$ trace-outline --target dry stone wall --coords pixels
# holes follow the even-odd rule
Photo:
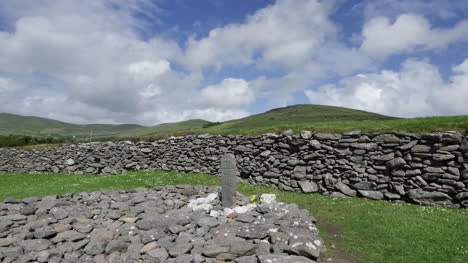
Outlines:
[[[220,159],[225,153],[235,153],[241,179],[249,183],[273,186],[289,191],[316,192],[337,197],[361,197],[378,200],[388,200],[400,202],[468,208],[468,147],[467,136],[454,132],[443,132],[420,135],[400,132],[384,134],[364,134],[358,131],[349,132],[344,134],[327,134],[304,131],[297,135],[288,130],[282,134],[267,134],[255,137],[202,135],[194,136],[174,137],[153,142],[122,142],[90,143],[32,150],[0,149],[0,172],[121,174],[128,171],[145,170],[166,170],[218,174]]]

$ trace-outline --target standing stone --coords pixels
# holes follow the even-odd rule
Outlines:
[[[230,207],[234,206],[235,202],[236,190],[236,185],[238,170],[236,166],[236,160],[234,154],[226,154],[221,158],[220,172],[222,183],[221,198],[223,207]]]

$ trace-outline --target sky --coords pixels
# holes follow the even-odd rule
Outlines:
[[[463,0],[263,0],[35,0],[0,0],[0,112],[37,116],[75,123],[130,123],[149,125],[193,119],[224,121],[294,104],[321,104],[347,107],[400,117],[468,115],[468,1]]]

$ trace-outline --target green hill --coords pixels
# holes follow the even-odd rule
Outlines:
[[[170,123],[165,123],[154,126],[148,127],[142,127],[125,132],[119,134],[119,137],[135,137],[150,136],[154,136],[170,134],[176,134],[180,133],[182,134],[193,133],[203,129],[204,126],[211,124],[211,122],[205,120],[197,119],[192,119],[192,120]]]
[[[86,140],[93,134],[93,139],[106,138],[141,138],[148,139],[176,135],[209,133],[214,134],[236,134],[253,135],[271,132],[280,132],[287,129],[292,129],[297,132],[301,130],[309,130],[317,132],[333,132],[340,133],[352,130],[360,130],[367,132],[404,131],[418,133],[447,130],[463,131],[468,130],[468,116],[433,117],[408,119],[391,117],[369,112],[340,107],[320,105],[296,105],[275,109],[259,114],[253,115],[240,119],[232,120],[220,123],[215,123],[198,119],[172,123],[166,123],[148,127],[128,124],[116,125],[101,124],[81,125],[67,123],[43,118],[0,113],[0,135],[25,135],[37,137],[67,137],[76,136],[77,139]]]
[[[228,132],[239,133],[251,131],[255,133],[256,130],[266,130],[277,131],[277,129],[293,128],[305,125],[312,126],[317,123],[324,123],[340,121],[360,121],[387,120],[396,119],[396,118],[369,112],[340,107],[321,105],[295,105],[281,108],[273,109],[264,113],[258,114],[235,120],[228,121],[208,128],[206,132],[218,132],[223,133]]]
[[[73,136],[82,137],[89,137],[92,132],[93,137],[112,137],[122,133],[142,127],[138,125],[124,124],[120,125],[100,124],[81,125],[68,123],[45,118],[30,116],[24,116],[6,113],[0,113],[0,135],[22,135],[40,137],[48,136],[55,137],[69,137]]]

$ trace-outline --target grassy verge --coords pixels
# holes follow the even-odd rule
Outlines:
[[[425,207],[406,204],[396,204],[380,201],[370,201],[359,199],[336,199],[315,194],[305,194],[280,191],[267,187],[251,185],[239,185],[239,191],[246,195],[266,193],[275,193],[280,201],[293,202],[308,210],[321,222],[329,222],[338,226],[342,230],[343,241],[340,245],[353,254],[359,255],[365,262],[386,263],[431,262],[463,263],[468,262],[468,211],[433,207]],[[9,197],[18,198],[89,191],[94,191],[100,189],[126,189],[138,187],[148,187],[156,185],[192,184],[213,185],[219,184],[218,178],[202,174],[185,174],[173,172],[141,172],[118,176],[68,175],[62,175],[0,174],[0,200]],[[323,224],[318,225],[326,242],[330,243],[334,234]]]

